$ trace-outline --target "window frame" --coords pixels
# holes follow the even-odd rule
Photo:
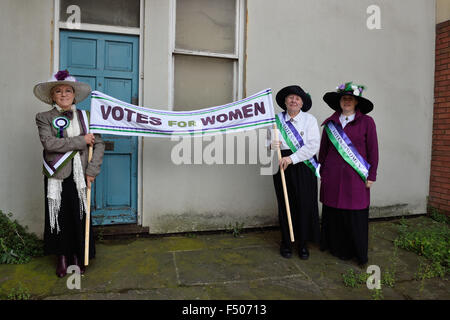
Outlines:
[[[234,53],[221,53],[197,50],[191,50],[176,48],[176,4],[177,0],[170,0],[171,12],[171,19],[170,34],[171,38],[169,42],[170,46],[169,51],[170,56],[169,75],[169,109],[173,111],[175,94],[174,90],[175,82],[175,59],[176,55],[185,55],[203,57],[217,58],[233,60],[233,90],[232,95],[233,101],[242,99],[244,91],[244,50],[245,20],[246,0],[236,0],[235,23],[235,42]]]

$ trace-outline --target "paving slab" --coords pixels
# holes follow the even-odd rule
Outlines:
[[[318,245],[309,245],[310,255],[309,260],[301,260],[295,250],[291,259],[285,259],[279,255],[280,231],[275,229],[245,232],[236,237],[229,233],[190,234],[139,238],[124,240],[104,240],[96,242],[96,258],[92,259],[85,275],[81,277],[81,289],[68,289],[69,276],[60,279],[55,276],[55,256],[46,256],[32,259],[29,263],[21,265],[0,265],[0,299],[7,299],[12,292],[22,289],[31,295],[31,299],[62,300],[343,300],[371,300],[381,298],[385,300],[407,300],[411,299],[428,300],[450,300],[450,289],[448,277],[418,280],[417,275],[424,258],[405,250],[395,248],[393,241],[397,237],[400,220],[394,221],[375,221],[370,223],[369,244],[369,264],[380,266],[382,277],[389,271],[396,277],[392,288],[384,284],[381,291],[369,290],[364,283],[352,288],[345,286],[342,276],[352,270],[355,274],[366,273],[366,267],[359,267],[355,260],[342,261],[327,252],[320,251]],[[407,219],[407,223],[428,226],[434,224],[427,218]]]

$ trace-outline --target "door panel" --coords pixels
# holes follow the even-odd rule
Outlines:
[[[108,34],[104,33],[61,31],[60,36],[60,70],[66,69],[80,81],[88,82],[93,90],[97,90],[123,101],[136,104],[138,93],[138,67],[139,37],[133,36]],[[102,135],[106,148],[101,172],[95,182],[91,202],[93,225],[102,225],[132,223],[137,223],[137,137]],[[90,97],[77,105],[78,108],[90,110]]]

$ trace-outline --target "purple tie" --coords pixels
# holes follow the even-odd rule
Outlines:
[[[61,114],[66,117],[70,120],[74,119],[73,118],[73,111],[66,111]]]

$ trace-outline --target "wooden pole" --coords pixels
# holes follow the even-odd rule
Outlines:
[[[284,169],[280,167],[280,171],[282,182],[284,197],[287,215],[289,229],[291,242],[295,242],[294,236],[291,217],[289,201],[287,192],[287,188],[285,180]],[[275,141],[278,141],[278,133],[277,126],[275,123],[274,125]],[[281,152],[280,148],[277,148],[278,156],[278,157],[279,162],[282,158]]]
[[[85,254],[84,265],[88,267],[89,261],[89,246],[90,226],[90,214],[91,194],[91,190],[92,184],[91,182],[91,186],[89,186],[87,190],[86,210],[86,214],[85,235]],[[89,149],[88,162],[90,162],[92,158],[93,152],[93,146],[91,145],[90,144]]]

